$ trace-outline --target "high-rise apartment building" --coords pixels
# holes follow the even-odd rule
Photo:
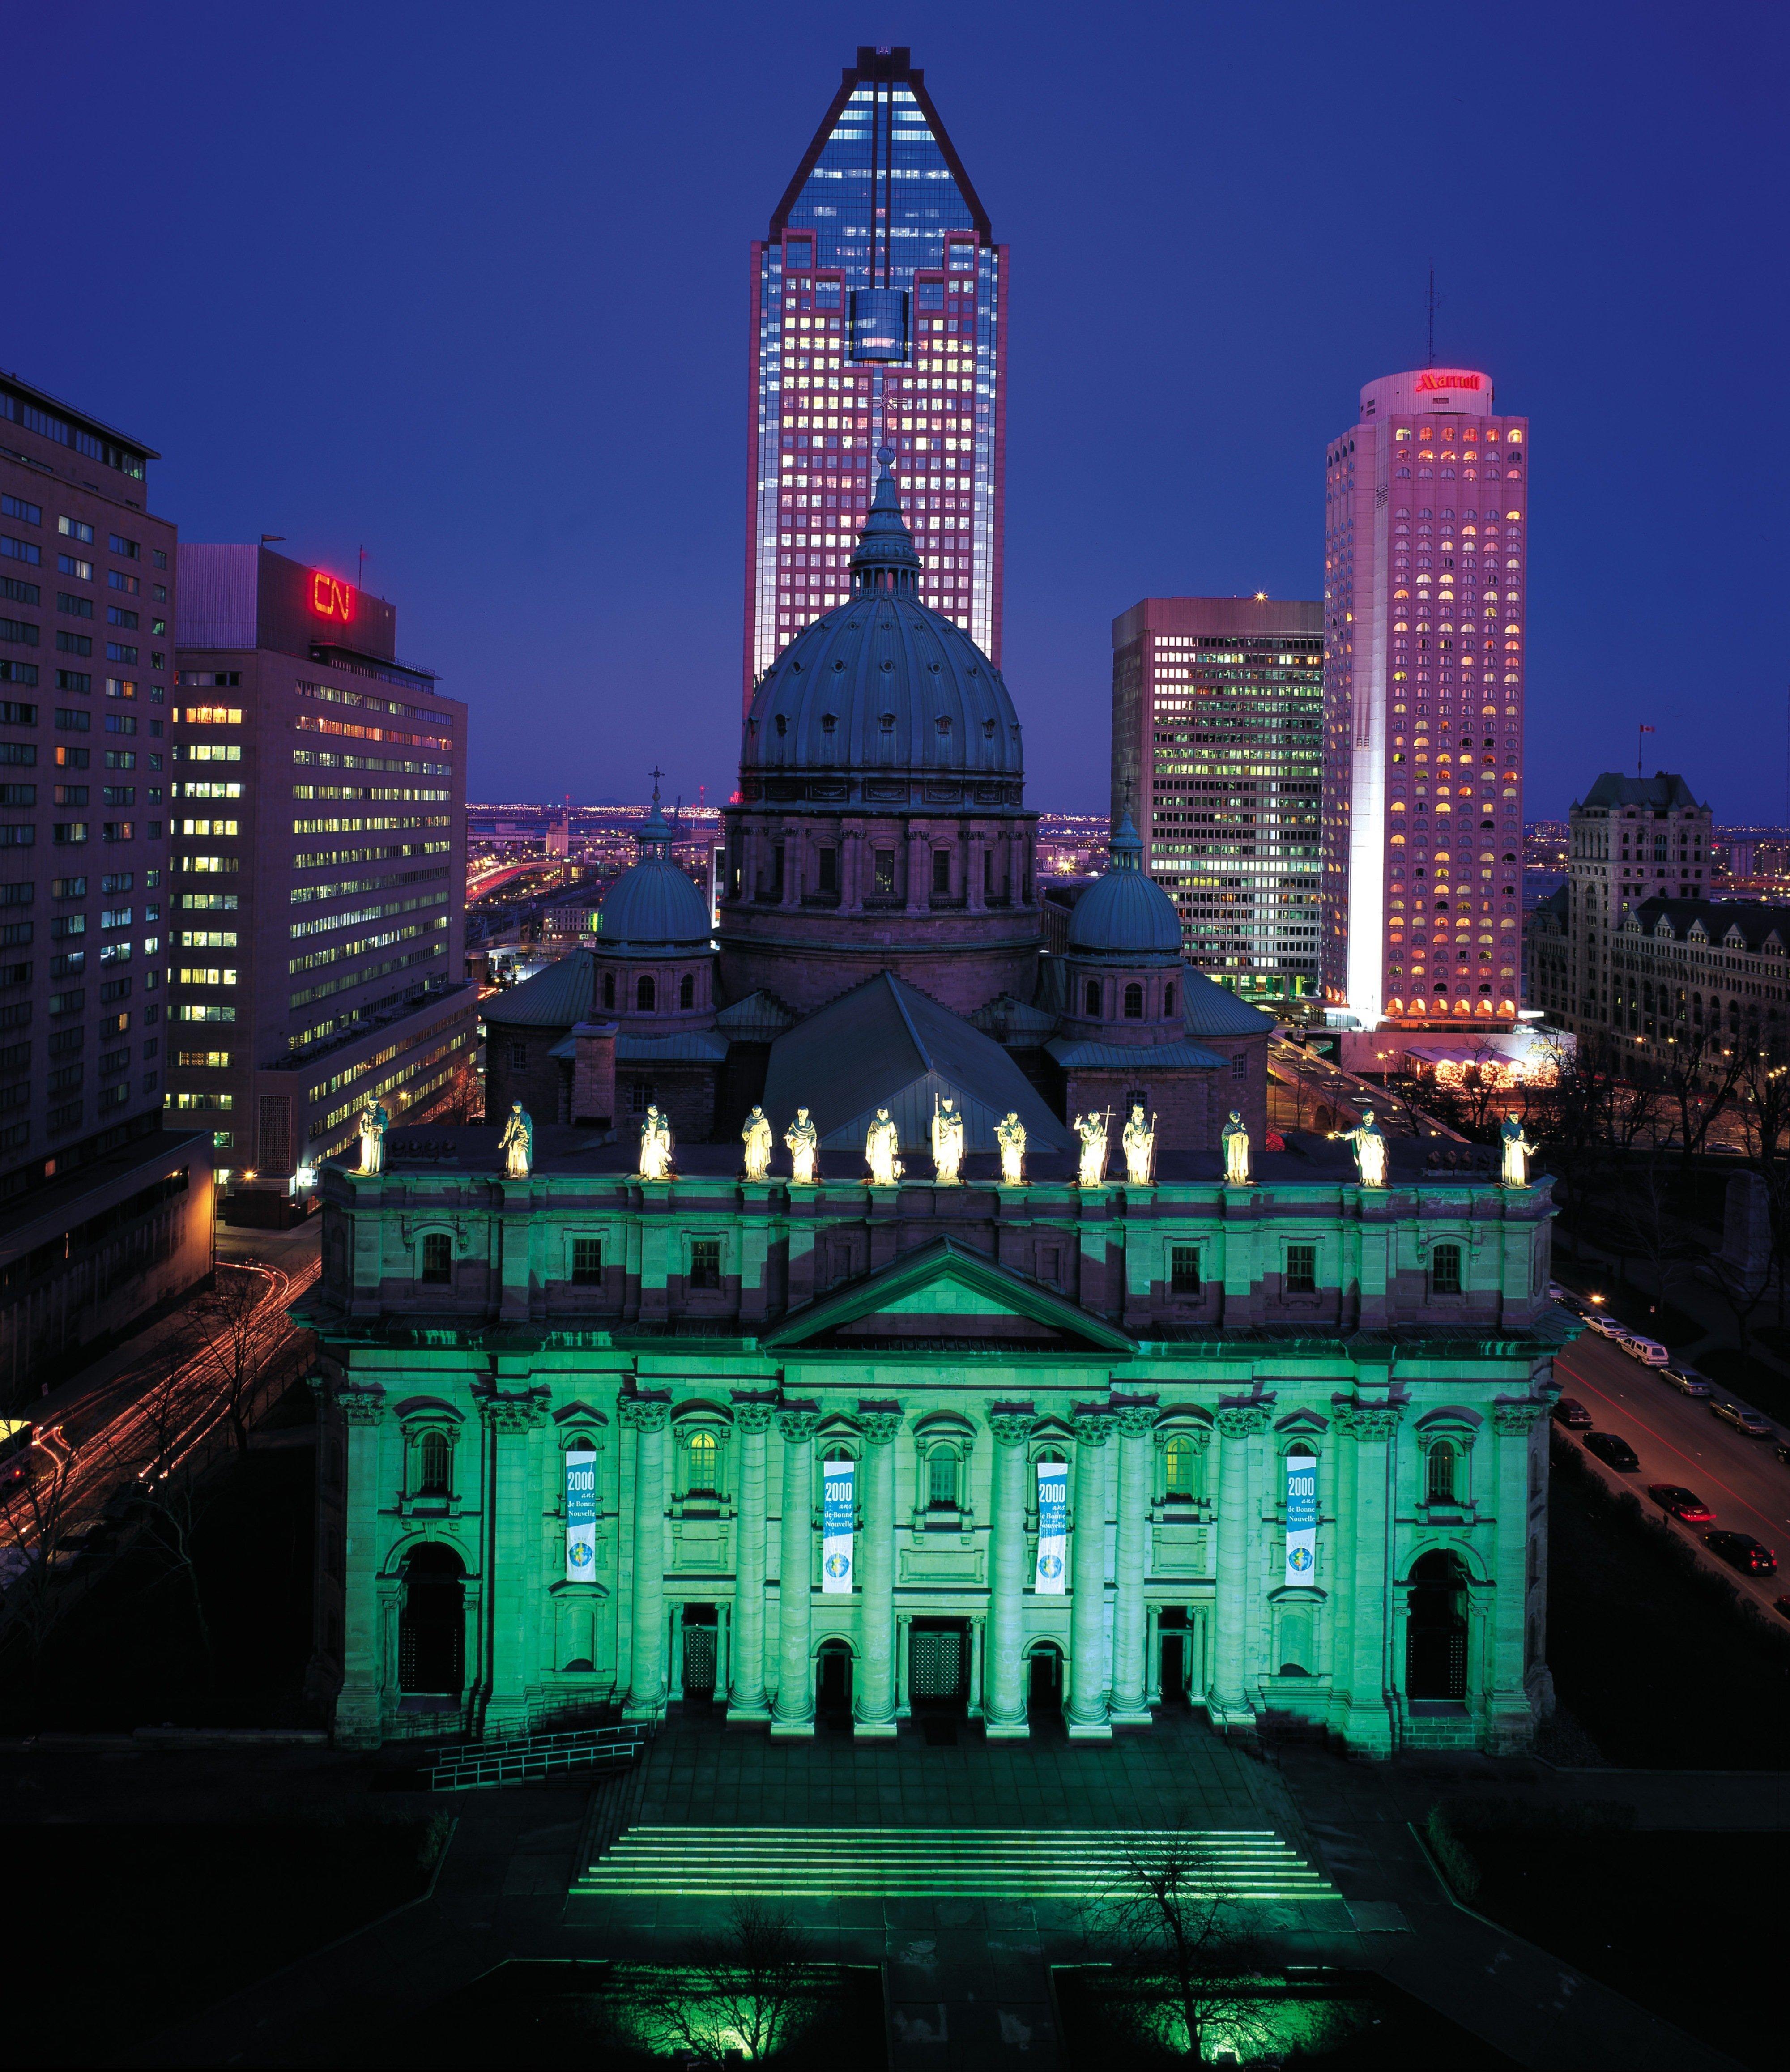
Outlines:
[[[1479,371],[1431,368],[1383,378],[1362,389],[1358,423],[1331,442],[1326,454],[1326,750],[1324,997],[1327,1018],[1346,1028],[1507,1028],[1514,1023],[1519,1001],[1525,574],[1527,568],[1529,422],[1494,411],[1492,377]]]
[[[1006,257],[905,47],[860,49],[753,256],[744,698],[797,631],[850,594],[850,557],[874,489],[874,457],[885,446],[895,455],[903,509],[922,555],[920,597],[955,620],[998,664],[1001,651]]]
[[[345,1149],[369,1100],[382,1101],[394,1122],[422,1120],[462,1094],[476,1041],[476,988],[463,976],[467,707],[438,692],[433,672],[397,660],[395,606],[259,545],[183,545],[171,790],[169,1107],[211,1130],[218,1174],[275,1193],[294,1191],[301,1171]]]
[[[1319,954],[1319,819],[1323,753],[1323,606],[1320,602],[1243,598],[1146,598],[1113,621],[1113,816],[1131,812],[1145,840],[1144,869],[1172,895],[1180,915],[1187,957],[1217,980],[1272,1012],[1302,1018],[1318,1004]]]
[[[163,1132],[167,831],[175,527],[147,511],[149,447],[14,377],[0,377],[0,1405],[209,1272],[210,1166],[198,1138]]]

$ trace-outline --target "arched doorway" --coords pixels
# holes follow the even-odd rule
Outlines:
[[[1040,1642],[1030,1651],[1027,1665],[1027,1720],[1035,1725],[1060,1716],[1063,1690],[1063,1656],[1060,1650],[1054,1642]]]
[[[1457,1555],[1438,1549],[1420,1558],[1410,1572],[1407,1614],[1405,1684],[1407,1698],[1414,1701],[1462,1702],[1466,1697],[1467,1659],[1467,1571]]]
[[[937,1618],[913,1620],[909,1629],[909,1700],[914,1713],[962,1716],[966,1710],[969,1691],[969,1638],[966,1619]]]
[[[823,1642],[817,1657],[816,1706],[817,1717],[829,1725],[849,1725],[851,1716],[853,1690],[851,1651],[846,1642],[835,1639]]]
[[[685,1703],[709,1704],[714,1700],[718,1677],[718,1612],[713,1605],[685,1604],[682,1615],[682,1693]]]
[[[1193,1638],[1184,1608],[1164,1606],[1160,1613],[1158,1627],[1161,1704],[1168,1708],[1187,1706],[1193,1675],[1191,1647]]]
[[[458,1696],[464,1684],[464,1567],[459,1556],[449,1548],[432,1542],[416,1548],[405,1560],[404,1597],[399,1619],[399,1680],[401,1691],[409,1695]]]

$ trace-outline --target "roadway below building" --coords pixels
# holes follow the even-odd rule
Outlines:
[[[1332,1120],[1324,1128],[1354,1128],[1366,1110],[1373,1110],[1385,1136],[1418,1137],[1441,1149],[1460,1146],[1470,1141],[1383,1087],[1327,1061],[1286,1038],[1278,1036],[1270,1040],[1269,1058],[1270,1122],[1280,1128],[1315,1128],[1319,1110],[1327,1110]]]
[[[1790,1591],[1785,1576],[1747,1577],[1719,1559],[1702,1543],[1702,1532],[1717,1528],[1750,1533],[1784,1557],[1790,1550],[1790,1466],[1777,1459],[1774,1443],[1748,1437],[1714,1418],[1706,1399],[1689,1398],[1607,1340],[1588,1331],[1556,1358],[1557,1375],[1563,1394],[1584,1404],[1597,1429],[1626,1439],[1640,1460],[1638,1471],[1621,1474],[1586,1452],[1585,1463],[1612,1488],[1632,1492],[1650,1511],[1658,1511],[1646,1491],[1649,1483],[1671,1483],[1691,1489],[1716,1513],[1714,1527],[1673,1524],[1703,1562],[1776,1618],[1772,1601]],[[1586,1435],[1556,1429],[1577,1445]]]

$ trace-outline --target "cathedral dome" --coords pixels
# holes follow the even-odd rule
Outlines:
[[[687,954],[693,947],[708,945],[712,932],[709,907],[701,892],[672,857],[673,832],[663,817],[656,787],[651,812],[635,836],[640,858],[611,885],[600,903],[598,931],[599,949],[635,955],[658,949]]]
[[[1017,804],[1023,770],[1022,732],[1014,706],[998,672],[957,624],[922,603],[917,590],[920,559],[898,506],[894,477],[884,468],[863,533],[852,557],[853,595],[798,633],[759,684],[747,717],[742,757],[742,789],[748,798],[767,786],[772,796],[842,796],[848,771],[872,780],[878,797],[896,779],[969,781],[981,793],[993,783],[1003,801]],[[789,782],[813,772],[819,784]]]
[[[1170,894],[1141,870],[1143,845],[1127,812],[1110,843],[1109,871],[1083,893],[1072,910],[1067,936],[1070,951],[1086,955],[1132,959],[1162,956],[1180,960],[1183,938],[1179,915]]]

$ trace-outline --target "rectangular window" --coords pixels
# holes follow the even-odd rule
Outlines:
[[[1192,1245],[1175,1245],[1171,1249],[1171,1293],[1176,1295],[1196,1296],[1200,1293],[1200,1248]]]
[[[1290,1244],[1286,1249],[1286,1260],[1283,1288],[1286,1293],[1316,1293],[1317,1247],[1311,1244]]]
[[[58,610],[64,614],[91,619],[95,615],[93,600],[74,594],[59,592],[57,598]]]
[[[451,1236],[443,1233],[429,1233],[424,1238],[421,1279],[424,1283],[449,1284],[453,1279]]]
[[[0,514],[34,525],[41,524],[43,514],[41,507],[35,503],[8,494],[0,495]]]
[[[721,1244],[719,1240],[701,1240],[691,1241],[689,1287],[693,1289],[719,1289],[721,1286]]]
[[[603,1244],[600,1238],[574,1238],[572,1276],[573,1284],[586,1285],[601,1285],[603,1279]]]
[[[94,536],[92,526],[84,521],[67,516],[60,516],[58,524],[59,532],[64,536],[73,539],[83,544],[92,545]]]
[[[1232,1055],[1231,1063],[1232,1079],[1242,1079],[1246,1076],[1247,1065],[1246,1055],[1240,1052]]]
[[[1463,1292],[1462,1249],[1459,1244],[1443,1243],[1436,1244],[1433,1252],[1432,1284],[1433,1292],[1438,1294],[1458,1295]]]
[[[948,896],[950,890],[950,854],[948,850],[939,849],[932,851],[932,889],[934,895]]]
[[[817,855],[817,889],[823,894],[835,894],[838,889],[837,865],[837,850],[829,848],[820,849]]]
[[[39,628],[32,623],[6,618],[0,618],[0,639],[18,644],[33,646],[39,645]],[[66,636],[58,634],[59,646]]]
[[[109,546],[113,553],[134,560],[140,558],[140,543],[113,532],[109,536]]]
[[[93,645],[91,636],[59,631],[56,635],[56,647],[59,652],[88,657],[93,655]]]
[[[41,549],[35,544],[0,533],[0,556],[33,565],[41,565],[42,560]]]
[[[879,850],[874,853],[874,890],[879,894],[893,895],[895,889],[895,854],[892,850]]]

